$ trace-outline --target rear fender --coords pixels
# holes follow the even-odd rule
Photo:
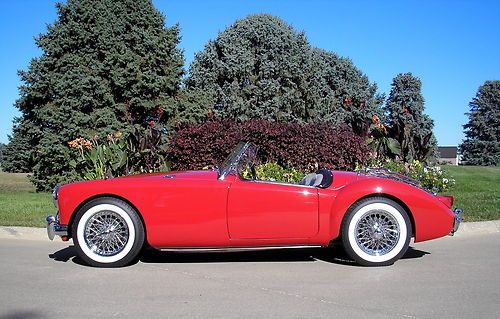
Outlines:
[[[335,239],[339,237],[343,219],[349,208],[361,199],[368,197],[377,196],[388,197],[400,202],[402,206],[406,208],[410,218],[413,222],[415,242],[441,237],[448,235],[453,227],[453,214],[450,209],[433,195],[421,189],[399,182],[385,179],[373,178],[356,181],[346,186],[340,190],[332,206],[331,212],[330,227],[331,238]]]

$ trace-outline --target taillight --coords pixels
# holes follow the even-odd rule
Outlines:
[[[454,197],[452,196],[443,196],[439,195],[441,196],[437,196],[438,200],[445,204],[447,207],[451,209],[453,207]]]

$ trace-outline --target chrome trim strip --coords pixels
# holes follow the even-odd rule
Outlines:
[[[181,248],[175,247],[169,248],[165,248],[159,249],[164,252],[189,253],[202,253],[225,252],[234,252],[257,251],[275,250],[282,249],[299,249],[320,248],[324,246],[318,245],[301,245],[299,246],[273,246],[251,247],[224,247],[220,248],[214,247],[209,247],[205,248],[201,247],[195,248],[197,247],[191,247]]]

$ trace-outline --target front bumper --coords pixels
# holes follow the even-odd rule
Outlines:
[[[67,225],[60,225],[54,216],[50,215],[48,215],[46,219],[47,225],[47,233],[49,240],[53,240],[56,235],[57,235],[64,239],[67,239],[68,235]]]
[[[451,230],[450,234],[452,237],[456,231],[457,231],[462,220],[462,209],[458,208],[457,208],[453,211],[454,217],[454,222],[452,232]]]

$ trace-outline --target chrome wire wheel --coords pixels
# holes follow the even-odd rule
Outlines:
[[[112,211],[103,211],[95,214],[86,222],[84,236],[87,247],[96,254],[103,256],[112,256],[117,254],[124,249],[128,241],[129,235],[129,230],[126,221],[118,214]]]
[[[359,264],[366,266],[382,266],[391,264],[398,259],[402,257],[408,248],[412,233],[411,223],[407,213],[399,204],[389,199],[381,197],[373,197],[365,199],[359,201],[349,208],[342,225],[342,242],[347,253]]]
[[[398,243],[400,235],[400,227],[394,216],[385,211],[379,210],[377,211],[371,211],[366,213],[360,218],[355,227],[356,241],[358,246],[369,255],[376,256],[384,255],[391,251]]]
[[[145,241],[145,232],[141,219],[136,211],[128,204],[116,198],[103,197],[91,201],[85,205],[79,210],[72,226],[73,238],[78,255],[88,264],[92,266],[105,267],[119,267],[127,265],[136,259]]]

